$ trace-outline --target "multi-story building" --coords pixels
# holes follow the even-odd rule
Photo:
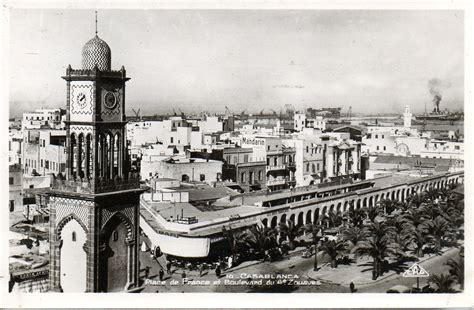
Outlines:
[[[296,186],[295,172],[296,168],[295,157],[295,148],[284,146],[282,139],[279,137],[257,137],[253,138],[249,137],[244,137],[242,141],[242,147],[253,149],[253,155],[254,161],[266,161],[266,188],[272,191]]]
[[[13,212],[22,211],[23,201],[22,189],[23,179],[22,170],[20,164],[16,164],[12,165],[9,165],[9,212]]]
[[[66,130],[44,129],[40,129],[38,130],[25,130],[23,138],[23,150],[22,159],[24,174],[45,175],[51,173],[64,173],[65,169],[66,159],[64,147],[66,139]]]
[[[235,182],[245,191],[261,190],[266,188],[266,161],[253,161],[253,148],[224,148],[222,154],[224,163],[223,167],[222,176],[223,180],[230,180]]]
[[[19,164],[21,167],[22,163],[21,159],[22,153],[23,136],[22,131],[14,128],[10,128],[9,133],[9,146],[8,144],[9,165]]]
[[[321,142],[320,135],[304,135],[302,131],[297,137],[290,139],[284,139],[283,141],[284,145],[291,147],[295,149],[295,178],[297,186],[305,186],[313,184],[321,183],[324,165],[323,160],[323,148]]]
[[[344,178],[348,178],[359,179],[361,176],[361,143],[348,138],[350,134],[344,133],[337,134],[335,133],[330,134],[322,134],[321,139],[323,146],[323,159],[324,163],[323,180],[332,180]]]
[[[22,129],[37,129],[47,127],[49,128],[60,129],[64,128],[65,110],[57,108],[59,109],[38,109],[33,112],[23,114],[22,125]]]

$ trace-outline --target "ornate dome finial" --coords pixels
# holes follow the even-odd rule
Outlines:
[[[109,47],[106,42],[102,40],[98,37],[97,18],[97,11],[95,11],[95,37],[88,41],[84,46],[82,52],[82,65],[83,69],[87,69],[91,70],[96,67],[102,71],[110,71],[111,67],[111,51]]]

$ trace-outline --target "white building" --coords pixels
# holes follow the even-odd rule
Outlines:
[[[36,111],[23,114],[22,125],[22,129],[38,129],[43,127],[47,127],[56,129],[60,129],[64,128],[65,111],[61,109],[37,109]]]
[[[152,177],[177,179],[186,182],[204,182],[211,185],[221,180],[223,161],[208,160],[197,158],[188,158],[175,156],[177,157],[168,157],[167,159],[157,160],[142,160],[140,173],[143,180],[149,179]]]

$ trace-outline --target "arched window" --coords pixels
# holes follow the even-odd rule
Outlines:
[[[201,183],[203,181],[205,181],[205,174],[200,174],[200,179]]]
[[[117,231],[113,231],[112,236],[113,241],[117,241],[118,239],[118,232]]]

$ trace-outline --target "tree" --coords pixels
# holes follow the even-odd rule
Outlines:
[[[237,233],[234,231],[230,229],[225,229],[227,228],[223,227],[222,230],[225,240],[227,240],[232,256],[232,261],[236,261],[236,256],[242,249],[242,240],[243,234],[241,233]]]
[[[321,250],[330,257],[331,261],[331,268],[337,268],[337,257],[346,249],[346,245],[343,243],[345,242],[332,240],[330,241],[324,241],[321,247]]]
[[[433,238],[432,234],[431,236],[421,225],[417,227],[410,230],[406,235],[406,239],[405,239],[409,244],[413,245],[413,250],[418,257],[422,257],[423,255],[423,246],[432,244]]]
[[[461,290],[465,289],[464,288],[464,259],[460,258],[459,261],[457,261],[453,259],[448,260],[447,265],[451,267],[449,271],[450,275],[454,276],[460,285]]]
[[[365,215],[365,213],[363,209],[355,209],[352,205],[346,213],[346,218],[353,226],[360,227],[362,226]]]
[[[300,235],[301,229],[299,229],[292,220],[288,220],[288,224],[281,222],[280,221],[279,227],[279,231],[281,236],[288,239],[289,244],[288,244],[291,250],[295,249],[295,239]]]
[[[376,217],[383,213],[382,212],[382,211],[378,205],[374,205],[376,206],[370,206],[364,207],[364,211],[371,222],[375,222]]]
[[[442,247],[451,243],[456,239],[447,221],[441,216],[437,216],[434,220],[426,220],[423,224],[419,225],[431,235],[433,236],[433,244],[436,250],[440,250]]]
[[[315,272],[318,268],[318,262],[317,258],[318,250],[318,246],[319,242],[323,235],[325,226],[320,223],[309,223],[305,226],[304,227],[305,231],[312,234],[312,240],[315,250],[314,260],[313,269]]]
[[[425,202],[424,195],[423,193],[417,194],[419,193],[413,193],[408,199],[408,207],[411,208],[418,208],[421,204]]]
[[[343,228],[341,232],[342,240],[344,240],[349,246],[353,247],[357,246],[359,242],[365,239],[367,235],[366,236],[365,230],[361,229],[358,227],[351,225],[350,226]]]
[[[367,240],[363,241],[356,247],[352,250],[357,254],[363,256],[370,256],[373,260],[373,278],[374,280],[383,274],[384,268],[383,263],[386,257],[400,254],[397,244],[392,242],[393,229],[394,228],[384,223],[373,223],[366,228],[366,231],[369,236]]]
[[[249,248],[253,250],[258,257],[262,257],[266,250],[270,249],[277,246],[276,237],[276,233],[274,229],[258,225],[254,225],[245,232],[242,237],[243,243]]]
[[[428,283],[434,284],[436,286],[436,290],[435,291],[439,293],[452,293],[456,291],[452,288],[452,286],[456,280],[456,279],[453,275],[447,274],[443,274],[435,275],[437,274],[432,274],[428,279]]]
[[[382,209],[384,214],[389,215],[396,210],[401,209],[402,207],[402,203],[399,203],[401,202],[395,200],[385,199],[386,200],[381,200],[379,203],[379,207]]]

